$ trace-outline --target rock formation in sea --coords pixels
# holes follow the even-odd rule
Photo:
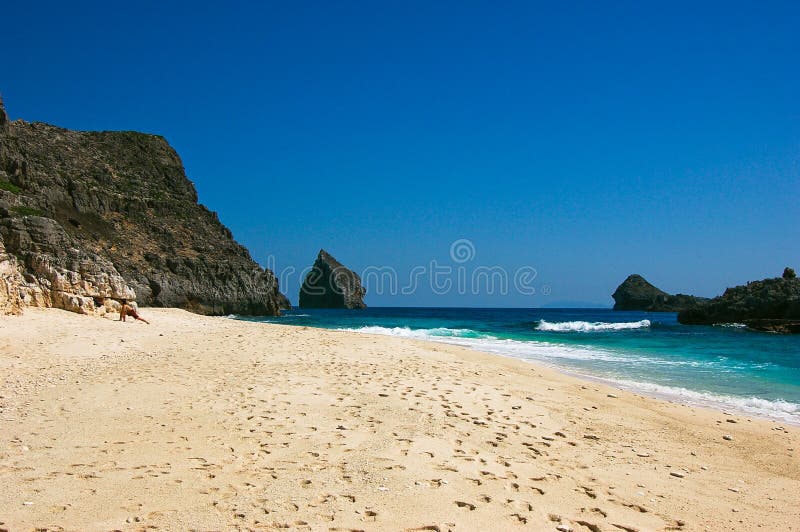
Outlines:
[[[180,158],[163,137],[135,132],[86,132],[69,130],[42,123],[10,121],[0,101],[0,312],[18,312],[26,306],[57,307],[84,313],[95,313],[117,306],[115,299],[136,299],[140,305],[177,307],[204,314],[278,315],[282,302],[275,274],[256,265],[246,249],[233,240],[231,232],[221,224],[216,214],[199,203],[195,189],[185,174]]]
[[[332,308],[361,309],[366,308],[363,298],[367,291],[362,287],[360,277],[354,272],[348,269],[323,249],[319,253],[312,268],[306,276],[299,294],[299,307],[304,308]]]
[[[615,301],[614,310],[631,311],[677,312],[705,299],[683,294],[671,295],[659,289],[650,283],[640,275],[632,274],[621,284],[617,288],[612,296]]]
[[[705,324],[742,323],[752,329],[772,332],[789,333],[800,333],[800,279],[790,273],[778,278],[773,278],[750,282],[746,284],[726,289],[723,295],[694,305],[678,313],[678,322],[685,324]]]

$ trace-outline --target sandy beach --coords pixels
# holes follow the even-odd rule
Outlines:
[[[55,310],[27,309],[23,316],[0,319],[0,530],[483,530],[625,531],[642,530],[800,530],[800,429],[774,422],[663,402],[570,377],[536,365],[448,345],[346,332],[252,323],[194,315],[180,310],[147,308],[141,311],[153,324],[122,323]]]

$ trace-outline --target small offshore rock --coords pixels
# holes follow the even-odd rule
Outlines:
[[[612,297],[615,302],[613,309],[619,311],[628,310],[677,312],[706,301],[706,299],[682,294],[672,295],[660,290],[638,274],[629,275],[623,283],[618,286]]]
[[[325,250],[321,248],[311,269],[306,276],[299,295],[299,308],[330,308],[353,309],[365,309],[366,305],[363,300],[366,290],[362,285],[360,277],[354,272],[348,269]]]

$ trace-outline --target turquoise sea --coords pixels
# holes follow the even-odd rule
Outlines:
[[[475,309],[453,308],[369,308],[361,311],[296,309],[274,318],[241,318],[289,325],[308,326],[431,340],[460,345],[478,350],[545,364],[566,372],[604,381],[620,388],[688,404],[706,406],[800,424],[800,335],[788,336],[752,332],[738,326],[685,326],[678,323],[674,313],[617,312],[604,309]]]

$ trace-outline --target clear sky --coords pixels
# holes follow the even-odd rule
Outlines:
[[[610,293],[630,273],[638,272],[666,291],[714,295],[730,285],[779,274],[786,265],[800,266],[800,5],[796,2],[378,2],[229,2],[208,8],[200,3],[125,2],[6,2],[0,11],[0,89],[11,117],[48,122],[75,129],[137,130],[164,135],[179,153],[203,203],[216,212],[259,262],[283,273],[287,295],[296,303],[300,274],[287,275],[287,268],[307,268],[321,246],[359,273],[370,266],[395,268],[404,286],[414,266],[464,267],[468,279],[479,266],[500,266],[511,275],[525,265],[536,269],[535,295],[471,289],[435,295],[424,278],[413,294],[367,294],[370,305],[535,306],[580,302],[611,305]],[[475,252],[470,261],[455,263],[450,256],[451,242],[468,238]]]

